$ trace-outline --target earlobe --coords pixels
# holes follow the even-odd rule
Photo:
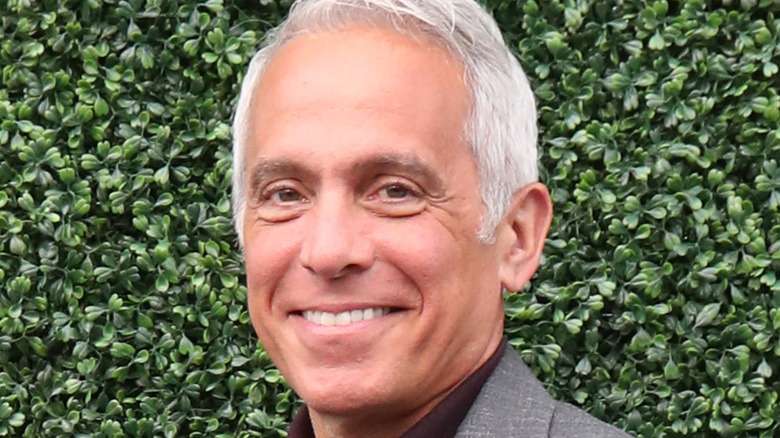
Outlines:
[[[522,289],[536,271],[552,218],[552,205],[548,189],[542,184],[537,182],[529,185],[516,192],[502,223],[503,230],[501,238],[504,251],[499,273],[502,285],[507,291],[516,292]]]

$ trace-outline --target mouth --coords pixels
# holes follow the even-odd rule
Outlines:
[[[311,310],[303,311],[299,313],[305,320],[314,324],[327,327],[338,326],[344,326],[363,321],[367,321],[382,317],[401,310],[389,307],[374,307],[372,308],[356,309],[349,311],[345,311],[337,313],[315,310]]]

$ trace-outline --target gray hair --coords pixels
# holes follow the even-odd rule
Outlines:
[[[244,164],[253,94],[273,56],[289,41],[299,34],[344,30],[356,26],[388,27],[402,34],[424,37],[441,45],[455,58],[463,64],[465,82],[471,98],[470,114],[464,125],[464,138],[471,148],[479,171],[481,197],[485,205],[479,237],[484,243],[493,243],[495,229],[505,213],[513,193],[538,179],[536,108],[530,85],[518,61],[506,46],[496,22],[475,0],[300,0],[293,5],[287,19],[271,33],[264,47],[253,57],[243,83],[233,124],[233,214],[239,241],[243,246],[243,220],[247,188],[247,174]]]

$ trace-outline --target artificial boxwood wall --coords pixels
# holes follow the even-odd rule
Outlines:
[[[290,3],[271,0],[184,2],[169,0],[7,0],[0,9],[0,436],[193,436],[282,436],[298,402],[255,340],[246,311],[241,259],[230,223],[230,120],[244,69],[264,33],[282,18]],[[543,175],[555,202],[555,219],[539,273],[525,293],[507,296],[507,336],[552,392],[639,436],[779,436],[780,288],[775,272],[780,264],[780,171],[779,22],[777,0],[711,1],[494,1],[487,2],[527,71],[538,99]]]

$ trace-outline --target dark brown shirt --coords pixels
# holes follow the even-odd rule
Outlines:
[[[450,438],[455,436],[457,429],[476,399],[482,387],[493,372],[506,348],[507,339],[503,338],[497,349],[486,362],[452,391],[424,417],[403,434],[400,438],[426,438],[433,437]],[[315,438],[307,407],[303,406],[293,420],[289,432],[288,438]]]

